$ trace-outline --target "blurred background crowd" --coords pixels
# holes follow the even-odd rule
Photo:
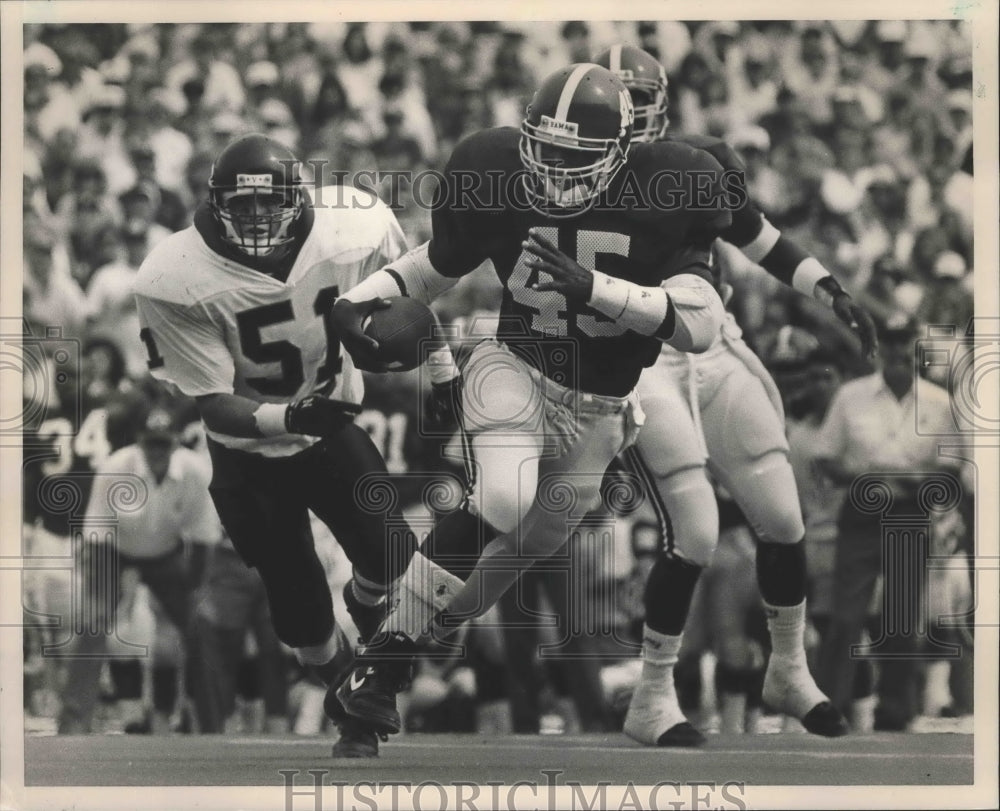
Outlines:
[[[263,130],[310,163],[343,172],[441,169],[458,139],[485,126],[518,125],[537,81],[553,70],[623,41],[641,45],[667,66],[671,128],[724,137],[745,160],[750,194],[776,226],[814,253],[879,320],[905,314],[914,324],[952,324],[962,335],[973,313],[972,74],[970,31],[958,21],[430,23],[134,25],[26,25],[24,45],[24,316],[35,336],[54,326],[83,346],[77,373],[25,394],[47,400],[34,440],[71,442],[72,464],[84,472],[114,449],[136,441],[143,400],[164,398],[149,379],[130,283],[151,245],[192,222],[216,154],[239,133]],[[530,616],[529,605],[560,618],[525,633],[481,623],[467,631],[468,657],[427,661],[410,693],[409,729],[551,731],[614,728],[635,675],[635,632],[641,625],[641,583],[653,550],[651,516],[611,505],[576,534],[572,566],[536,573],[497,610]],[[824,308],[754,271],[738,252],[722,248],[721,257],[745,339],[775,370],[784,395],[809,402],[793,418],[818,422],[839,383],[871,372],[849,332]],[[128,639],[146,639],[155,656],[139,660],[124,649],[104,673],[103,729],[198,727],[184,710],[181,643],[143,584],[126,579]],[[237,675],[229,666],[219,690],[227,728],[291,728],[304,733],[322,727],[322,691],[307,682],[255,610],[247,609],[238,625]],[[753,591],[740,601],[706,597],[685,670],[688,710],[705,712],[705,724],[736,724],[719,710],[719,693],[742,691],[753,713],[753,677],[738,687],[713,684],[705,663],[725,653],[734,633],[746,671],[760,672],[767,642]],[[411,436],[420,381],[410,374],[372,381],[365,419],[395,472],[449,465]],[[28,641],[27,708],[39,720],[57,713],[59,672],[40,651],[56,632],[39,620]],[[444,320],[460,325],[499,306],[499,287],[492,273],[478,271],[436,305]],[[971,712],[971,691],[945,662],[945,678],[930,666],[919,715]],[[54,521],[25,487],[26,548],[70,551],[65,518]],[[815,597],[830,591],[836,503],[820,482],[813,490],[820,503],[812,517],[827,573],[814,584]],[[730,510],[717,565],[737,569],[752,558],[752,537],[738,510]],[[429,213],[415,204],[405,185],[393,204],[411,246],[429,238]],[[55,572],[29,588],[34,616],[57,616],[67,583]],[[936,531],[949,554],[971,554],[971,507],[965,502],[966,519]],[[173,403],[178,442],[198,448],[200,430],[182,401]],[[562,645],[580,599],[602,606]],[[335,596],[350,572],[328,543]],[[972,604],[960,572],[953,589],[959,615]],[[567,660],[583,644],[586,667]],[[240,565],[205,576],[235,578]],[[811,493],[806,463],[799,489]],[[871,695],[861,675],[856,697]],[[214,618],[231,632],[233,617]],[[414,521],[429,511],[415,502]],[[249,594],[253,575],[240,573]],[[552,655],[537,655],[540,640]]]

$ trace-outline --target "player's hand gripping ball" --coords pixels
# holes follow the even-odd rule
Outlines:
[[[400,296],[386,299],[390,306],[374,310],[364,328],[364,334],[378,343],[377,357],[389,364],[389,371],[409,371],[424,363],[422,340],[433,338],[436,320],[430,307],[412,298]]]

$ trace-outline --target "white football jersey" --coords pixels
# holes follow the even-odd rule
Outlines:
[[[314,207],[314,222],[284,282],[232,260],[211,249],[194,225],[157,244],[142,264],[135,283],[137,305],[151,373],[193,397],[215,393],[236,394],[261,403],[287,403],[315,393],[360,404],[364,394],[362,377],[335,335],[326,335],[325,318],[337,297],[406,251],[405,238],[391,210],[373,195],[348,187],[329,187],[312,196],[322,204]],[[239,438],[208,431],[210,437],[229,447],[277,457],[296,453],[316,441],[313,437],[294,435],[264,438]]]

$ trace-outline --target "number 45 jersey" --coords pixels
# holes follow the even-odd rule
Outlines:
[[[678,143],[632,143],[627,160],[592,208],[571,216],[555,216],[530,208],[522,191],[524,174],[519,154],[519,130],[506,127],[486,130],[468,137],[453,150],[433,212],[433,236],[428,249],[431,263],[442,276],[461,277],[489,258],[504,288],[497,338],[557,383],[591,393],[625,397],[635,386],[642,368],[654,362],[662,346],[659,340],[630,331],[587,305],[571,302],[558,292],[533,290],[540,274],[525,262],[531,255],[521,247],[533,227],[581,266],[646,286],[657,286],[673,275],[692,272],[712,282],[708,261],[712,240],[732,222],[731,209],[742,201],[742,177],[727,172],[709,153]]]
[[[338,296],[405,251],[405,238],[391,210],[374,196],[351,187],[325,187],[312,195],[313,203],[305,213],[312,219],[285,282],[233,260],[217,240],[204,208],[196,215],[195,224],[158,244],[140,267],[135,288],[143,339],[149,355],[148,364],[153,377],[173,384],[185,394],[194,397],[216,393],[236,394],[265,404],[289,402],[316,393],[356,403],[363,401],[363,378],[328,327],[326,315]],[[289,455],[308,447],[315,439],[294,435],[266,438],[238,438],[209,431],[208,435],[225,446],[271,456]]]

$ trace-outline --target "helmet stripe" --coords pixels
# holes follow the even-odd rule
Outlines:
[[[584,77],[595,65],[586,63],[577,65],[569,76],[564,86],[557,105],[554,117],[555,121],[566,122],[570,106],[578,86]]]
[[[621,70],[621,64],[622,44],[616,44],[612,46],[610,53],[610,62],[609,67],[611,71],[617,75]]]

